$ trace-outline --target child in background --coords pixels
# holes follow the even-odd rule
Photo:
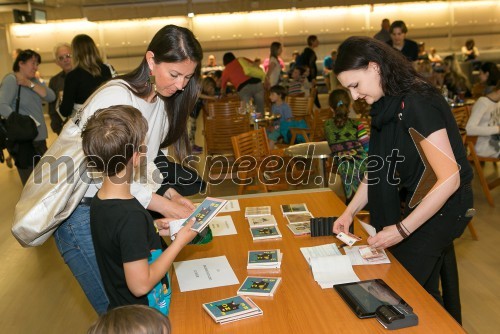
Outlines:
[[[268,136],[270,149],[274,149],[276,143],[280,137],[285,137],[287,133],[283,134],[282,130],[282,126],[291,121],[292,116],[292,112],[288,104],[284,102],[286,95],[286,89],[282,86],[277,85],[270,88],[270,98],[272,105],[271,112],[275,115],[280,115],[280,119],[275,121],[272,126],[268,128],[267,135]],[[290,127],[286,127],[287,130]]]
[[[195,143],[195,136],[197,127],[196,125],[197,119],[205,104],[209,101],[213,101],[217,100],[216,91],[216,81],[211,77],[206,77],[202,79],[201,89],[201,93],[195,106],[195,109],[191,112],[189,120],[188,134],[188,138],[192,149],[192,153],[197,154],[201,154],[203,150],[203,147],[197,146]]]
[[[308,80],[304,78],[305,68],[302,66],[297,66],[292,70],[291,75],[291,79],[288,86],[288,95],[291,96],[304,96],[306,92],[306,90],[303,85],[304,80]]]
[[[334,114],[333,118],[326,121],[324,125],[326,138],[334,157],[334,161],[338,166],[338,173],[340,174],[346,198],[346,203],[350,202],[358,188],[365,171],[367,165],[363,163],[367,156],[369,139],[363,124],[348,117],[351,100],[348,92],[343,89],[336,89],[329,94],[329,105]]]
[[[167,334],[171,334],[171,325],[169,319],[160,312],[155,309],[142,305],[128,305],[119,307],[118,307],[100,316],[98,320],[88,329],[87,334]]]
[[[103,181],[102,186],[92,200],[90,210],[91,233],[98,265],[105,290],[110,302],[109,310],[119,306],[137,304],[148,305],[157,309],[167,316],[169,310],[171,293],[168,271],[176,256],[186,244],[196,236],[196,232],[189,230],[194,221],[189,222],[178,233],[171,245],[163,252],[159,234],[156,226],[161,224],[161,230],[167,229],[171,219],[162,218],[155,222],[147,210],[131,195],[130,184],[134,174],[134,168],[139,166],[140,156],[139,150],[143,144],[148,130],[147,121],[135,107],[120,105],[97,110],[88,120],[82,134],[82,147],[88,161],[97,171],[102,173]]]
[[[304,94],[305,92],[305,97],[309,97],[312,86],[313,88],[313,83],[310,81],[309,80],[310,70],[309,66],[305,65],[303,65],[304,69],[304,73],[302,75],[303,83],[302,81],[303,88]]]

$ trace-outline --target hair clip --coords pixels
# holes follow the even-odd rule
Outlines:
[[[338,101],[338,102],[336,106],[338,107],[344,104],[342,100]]]

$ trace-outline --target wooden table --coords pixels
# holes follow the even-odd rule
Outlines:
[[[330,237],[293,236],[281,214],[280,204],[306,203],[313,216],[339,216],[345,207],[341,200],[329,188],[299,191],[237,196],[241,211],[231,213],[238,235],[215,237],[213,241],[206,245],[189,245],[179,255],[175,261],[195,259],[225,255],[241,284],[248,275],[256,275],[281,277],[282,281],[273,297],[253,297],[254,302],[265,312],[262,316],[222,325],[216,324],[202,308],[202,303],[213,301],[236,295],[239,285],[235,285],[180,293],[176,276],[173,274],[173,294],[170,312],[170,318],[174,331],[180,333],[246,333],[253,334],[276,333],[389,333],[374,319],[358,319],[336,292],[332,289],[323,289],[315,282],[309,266],[300,251],[300,247],[312,246],[335,242],[337,239]],[[412,306],[419,319],[418,326],[397,331],[397,333],[465,333],[462,328],[413,278],[391,255],[391,264],[364,266],[354,266],[354,270],[361,280],[381,278]],[[283,235],[282,239],[254,242],[250,234],[248,224],[244,217],[244,207],[249,206],[262,206],[271,205],[273,214]],[[246,269],[248,250],[274,249],[279,248],[284,255],[281,268],[271,272]],[[357,224],[354,231],[366,240],[366,235]]]

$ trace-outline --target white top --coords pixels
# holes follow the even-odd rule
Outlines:
[[[281,71],[281,66],[279,62],[275,57],[271,57],[269,61],[268,72],[269,82],[271,87],[277,85],[279,82]],[[274,64],[274,67],[271,73],[269,71],[271,67],[271,64]]]
[[[124,80],[113,80],[106,84],[107,87],[100,90],[93,98],[84,110],[82,114],[81,124],[85,124],[87,120],[96,110],[118,104],[130,105],[138,109],[146,119],[148,124],[148,130],[145,141],[147,147],[146,160],[148,167],[148,175],[154,172],[154,160],[157,156],[160,145],[167,133],[168,129],[168,123],[167,114],[164,108],[164,103],[162,99],[156,98],[154,102],[150,103],[132,94],[133,93],[124,87],[116,85],[112,86],[113,82],[119,82],[126,84]],[[144,207],[148,206],[156,187],[152,186],[150,182],[145,182],[145,179],[140,181],[134,181],[131,186],[131,193]],[[93,197],[100,187],[100,183],[94,183],[90,185],[84,197]]]
[[[500,116],[500,103],[492,101],[487,97],[480,97],[476,102],[472,108],[471,114],[466,127],[467,134],[471,136],[479,136],[475,148],[476,151],[479,156],[488,157],[496,157],[499,153],[497,149],[490,144],[491,135],[499,134]]]

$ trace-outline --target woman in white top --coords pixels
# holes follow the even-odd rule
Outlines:
[[[474,105],[468,122],[466,128],[467,134],[471,136],[478,136],[477,142],[475,146],[476,153],[480,156],[485,157],[500,157],[500,80],[499,80],[494,90],[485,96],[478,99]]]
[[[190,30],[172,25],[167,25],[158,31],[149,45],[140,65],[133,71],[108,82],[92,97],[83,111],[80,124],[85,124],[87,119],[99,109],[118,104],[130,105],[139,109],[148,122],[148,130],[145,141],[147,163],[150,167],[161,147],[168,147],[173,149],[175,155],[181,160],[188,154],[186,125],[189,114],[193,109],[199,93],[199,83],[202,55],[202,48]],[[98,268],[90,231],[90,201],[101,185],[96,183],[90,184],[84,198],[67,220],[58,227],[54,234],[57,247],[97,313],[101,314],[106,312],[109,304]],[[145,208],[160,213],[163,217],[176,218],[186,218],[194,209],[193,204],[170,187],[162,197],[155,193],[155,188],[150,186],[151,182],[142,182],[133,182],[131,188],[132,194]],[[168,220],[157,221],[158,229],[168,229]],[[160,179],[151,183],[160,183],[164,180]]]
[[[279,84],[281,71],[281,66],[278,58],[282,52],[282,47],[281,43],[277,42],[272,42],[270,49],[269,66],[266,75],[265,82],[266,90],[274,86]]]

